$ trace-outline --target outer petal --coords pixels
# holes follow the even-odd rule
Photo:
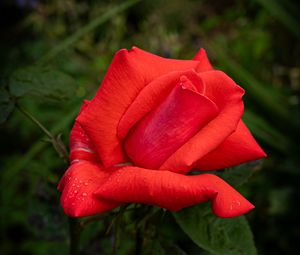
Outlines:
[[[124,139],[131,128],[148,113],[154,109],[168,96],[171,91],[180,81],[180,77],[185,76],[195,87],[197,91],[201,94],[203,93],[205,88],[201,79],[194,70],[189,70],[185,71],[177,71],[171,72],[158,78],[154,80],[145,87],[139,94],[123,115],[119,123],[118,128],[118,136],[120,139]]]
[[[213,70],[213,68],[207,56],[206,51],[202,48],[201,48],[194,57],[193,60],[198,60],[200,62],[196,69],[197,72],[202,72],[209,71]]]
[[[59,184],[58,188],[62,193],[61,200],[61,204],[66,214],[72,217],[81,217],[88,216],[100,213],[117,207],[121,204],[114,201],[110,201],[97,197],[93,194],[101,185],[108,177],[108,173],[105,171],[98,165],[94,163],[82,160],[80,162],[72,164],[69,168],[65,173]]]
[[[243,106],[242,97],[245,91],[240,87],[231,79],[227,75],[220,71],[201,72],[200,76],[205,84],[205,95],[213,101],[218,107],[220,111],[217,117],[210,122],[166,160],[160,169],[164,169],[182,173],[188,173],[202,157],[215,149],[230,135],[234,132],[240,120],[243,113]]]
[[[127,154],[134,163],[138,166],[153,169],[158,169],[165,160],[189,139],[218,114],[218,109],[214,103],[206,97],[196,92],[196,89],[186,76],[182,76],[180,81],[162,103],[155,109],[143,118],[130,132],[125,141],[125,147]]]
[[[132,103],[138,94],[145,86],[156,78],[169,72],[180,70],[186,70],[196,68],[199,62],[190,60],[191,61],[175,60],[162,58],[146,52],[134,47],[131,51],[124,50],[120,50],[115,56],[104,79],[100,88],[88,107],[77,119],[93,142],[97,153],[101,158],[104,165],[109,166],[124,162],[125,156],[123,152],[121,143],[117,136],[117,129],[118,123],[126,110]]]
[[[132,202],[156,205],[168,209],[172,211],[176,211],[186,207],[198,204],[206,201],[211,200],[214,213],[220,217],[226,218],[240,216],[255,207],[229,185],[217,176],[209,174],[191,176],[187,176],[167,171],[161,171],[151,170],[134,167],[124,167],[114,171],[109,180],[100,187],[95,194],[99,197],[125,203]]]
[[[259,159],[259,158],[266,157],[265,153],[257,143],[243,122],[244,121],[240,121],[235,132],[231,135],[218,147],[213,151],[209,153],[199,160],[195,168],[201,170],[213,170],[220,169],[237,165],[246,162]]]
[[[81,126],[76,120],[70,134],[70,163],[75,162],[80,160],[99,161],[94,149],[94,147],[91,141]],[[86,109],[90,102],[86,100],[85,100],[80,110],[80,114]]]

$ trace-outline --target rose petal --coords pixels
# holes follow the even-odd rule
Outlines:
[[[213,170],[220,169],[237,165],[246,162],[259,159],[259,158],[266,157],[265,153],[257,143],[243,122],[244,121],[240,121],[235,132],[231,135],[217,148],[200,159],[195,168],[201,170]]]
[[[72,217],[81,217],[88,216],[100,213],[114,208],[119,206],[121,204],[114,201],[110,201],[97,197],[93,194],[101,185],[108,177],[107,171],[103,171],[100,166],[94,163],[85,160],[81,160],[80,162],[71,164],[69,168],[65,173],[58,186],[58,189],[62,192],[61,199],[61,204],[66,214]]]
[[[100,197],[105,199],[117,201],[121,203],[141,203],[159,206],[170,210],[175,211],[210,200],[212,201],[213,212],[220,217],[226,218],[239,216],[254,208],[254,206],[228,184],[217,176],[210,174],[204,174],[191,176],[187,176],[167,171],[162,171],[152,170],[134,167],[124,167],[114,171],[106,182],[97,190],[95,194]]]
[[[180,81],[163,102],[155,109],[143,118],[130,132],[125,141],[125,149],[128,156],[137,166],[153,169],[158,169],[163,162],[174,152],[204,126],[218,114],[218,110],[215,104],[206,97],[196,92],[196,89],[186,76],[182,76]]]
[[[200,62],[196,69],[197,72],[202,72],[209,71],[213,70],[213,68],[207,56],[206,51],[202,48],[201,48],[194,57],[193,60],[198,60]]]
[[[190,171],[199,159],[211,151],[215,149],[230,135],[234,132],[240,120],[243,113],[243,105],[242,98],[244,91],[242,88],[235,84],[235,82],[224,73],[220,71],[211,71],[209,72],[204,72],[199,74],[205,85],[205,95],[218,106],[220,112],[216,118],[211,121],[204,127],[200,131],[181,147],[164,162],[160,169],[164,169],[182,173],[186,173]]]
[[[93,142],[97,153],[101,158],[104,165],[109,166],[124,162],[126,158],[123,152],[121,143],[117,136],[117,129],[119,121],[127,109],[132,103],[140,91],[148,84],[156,78],[170,72],[179,70],[181,71],[196,68],[199,63],[198,61],[165,59],[146,52],[135,47],[130,50],[121,50],[117,52],[102,83],[100,88],[88,107],[77,119]]]
[[[71,131],[70,136],[70,163],[80,160],[99,161],[95,152],[94,147],[91,141],[81,126],[76,120]],[[79,116],[89,104],[90,102],[86,100],[84,102],[80,110]]]
[[[194,70],[189,70],[187,71],[179,71],[171,72],[158,78],[154,80],[145,87],[139,94],[123,115],[119,123],[118,128],[118,136],[120,139],[124,139],[128,133],[131,128],[148,113],[154,109],[169,95],[171,91],[180,80],[180,77],[184,76],[193,83],[197,90],[201,95],[205,89],[203,83],[200,78]]]

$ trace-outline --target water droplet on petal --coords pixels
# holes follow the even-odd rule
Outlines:
[[[80,179],[79,183],[83,183],[82,179],[81,181]]]
[[[84,185],[87,186],[88,184],[88,182],[85,182]]]
[[[83,197],[87,196],[87,193],[84,192],[83,194],[82,192],[82,196],[85,196]]]
[[[72,186],[74,187],[75,185],[73,182]]]
[[[75,186],[78,188],[81,186],[79,185]]]
[[[75,195],[77,193],[79,192],[76,190],[74,190]]]

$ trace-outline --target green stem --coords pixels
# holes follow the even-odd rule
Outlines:
[[[79,219],[69,217],[69,223],[70,241],[70,255],[77,255],[79,254],[80,246],[80,237],[82,229],[82,228],[78,220]]]
[[[135,245],[135,255],[137,255],[141,254],[142,250],[142,244],[143,240],[141,230],[142,229],[138,228],[136,229],[136,233],[135,238],[136,236]]]
[[[53,139],[54,137],[47,128],[43,125],[32,115],[27,111],[18,105],[16,105],[17,109],[21,112],[28,118],[36,125],[46,134],[49,139]]]
[[[65,146],[61,140],[60,136],[55,136],[38,120],[30,113],[19,105],[16,105],[16,108],[22,113],[37,126],[44,132],[49,139],[55,149],[61,158],[63,158],[67,163],[68,161],[68,154],[67,150]]]

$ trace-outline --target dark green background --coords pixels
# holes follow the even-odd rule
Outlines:
[[[0,87],[7,88],[16,69],[40,63],[70,75],[75,79],[77,87],[70,99],[44,101],[38,97],[26,96],[18,102],[54,133],[63,133],[62,139],[67,145],[69,132],[82,100],[94,94],[105,73],[114,53],[121,48],[129,48],[133,45],[162,56],[190,60],[200,47],[204,47],[214,66],[226,72],[246,90],[244,120],[269,156],[261,165],[253,165],[254,174],[240,190],[257,207],[248,216],[259,254],[288,255],[297,254],[300,237],[299,214],[300,185],[299,148],[300,30],[299,24],[300,8],[298,1],[261,0],[197,1],[174,0],[170,1],[156,0],[142,1],[116,14],[108,12],[127,1],[74,1],[1,0],[0,8]],[[1,155],[0,159],[1,195],[1,254],[28,254],[32,255],[55,254],[67,254],[68,225],[59,203],[59,193],[55,190],[59,179],[67,167],[57,155],[50,144],[45,141],[40,130],[21,114],[18,110],[14,110],[7,121],[0,126]],[[157,254],[209,254],[196,247],[176,225],[173,218],[167,212],[160,224],[161,245],[154,245]],[[90,224],[84,231],[81,244],[83,254],[112,254],[111,235],[104,235],[111,218],[101,222]],[[130,235],[122,235],[117,254],[132,254],[133,240]],[[107,21],[88,31],[84,26],[108,14]],[[81,37],[64,46],[65,39],[72,39],[79,31],[83,32]],[[52,50],[62,46],[62,50],[55,54]],[[163,253],[162,248],[169,252]]]

